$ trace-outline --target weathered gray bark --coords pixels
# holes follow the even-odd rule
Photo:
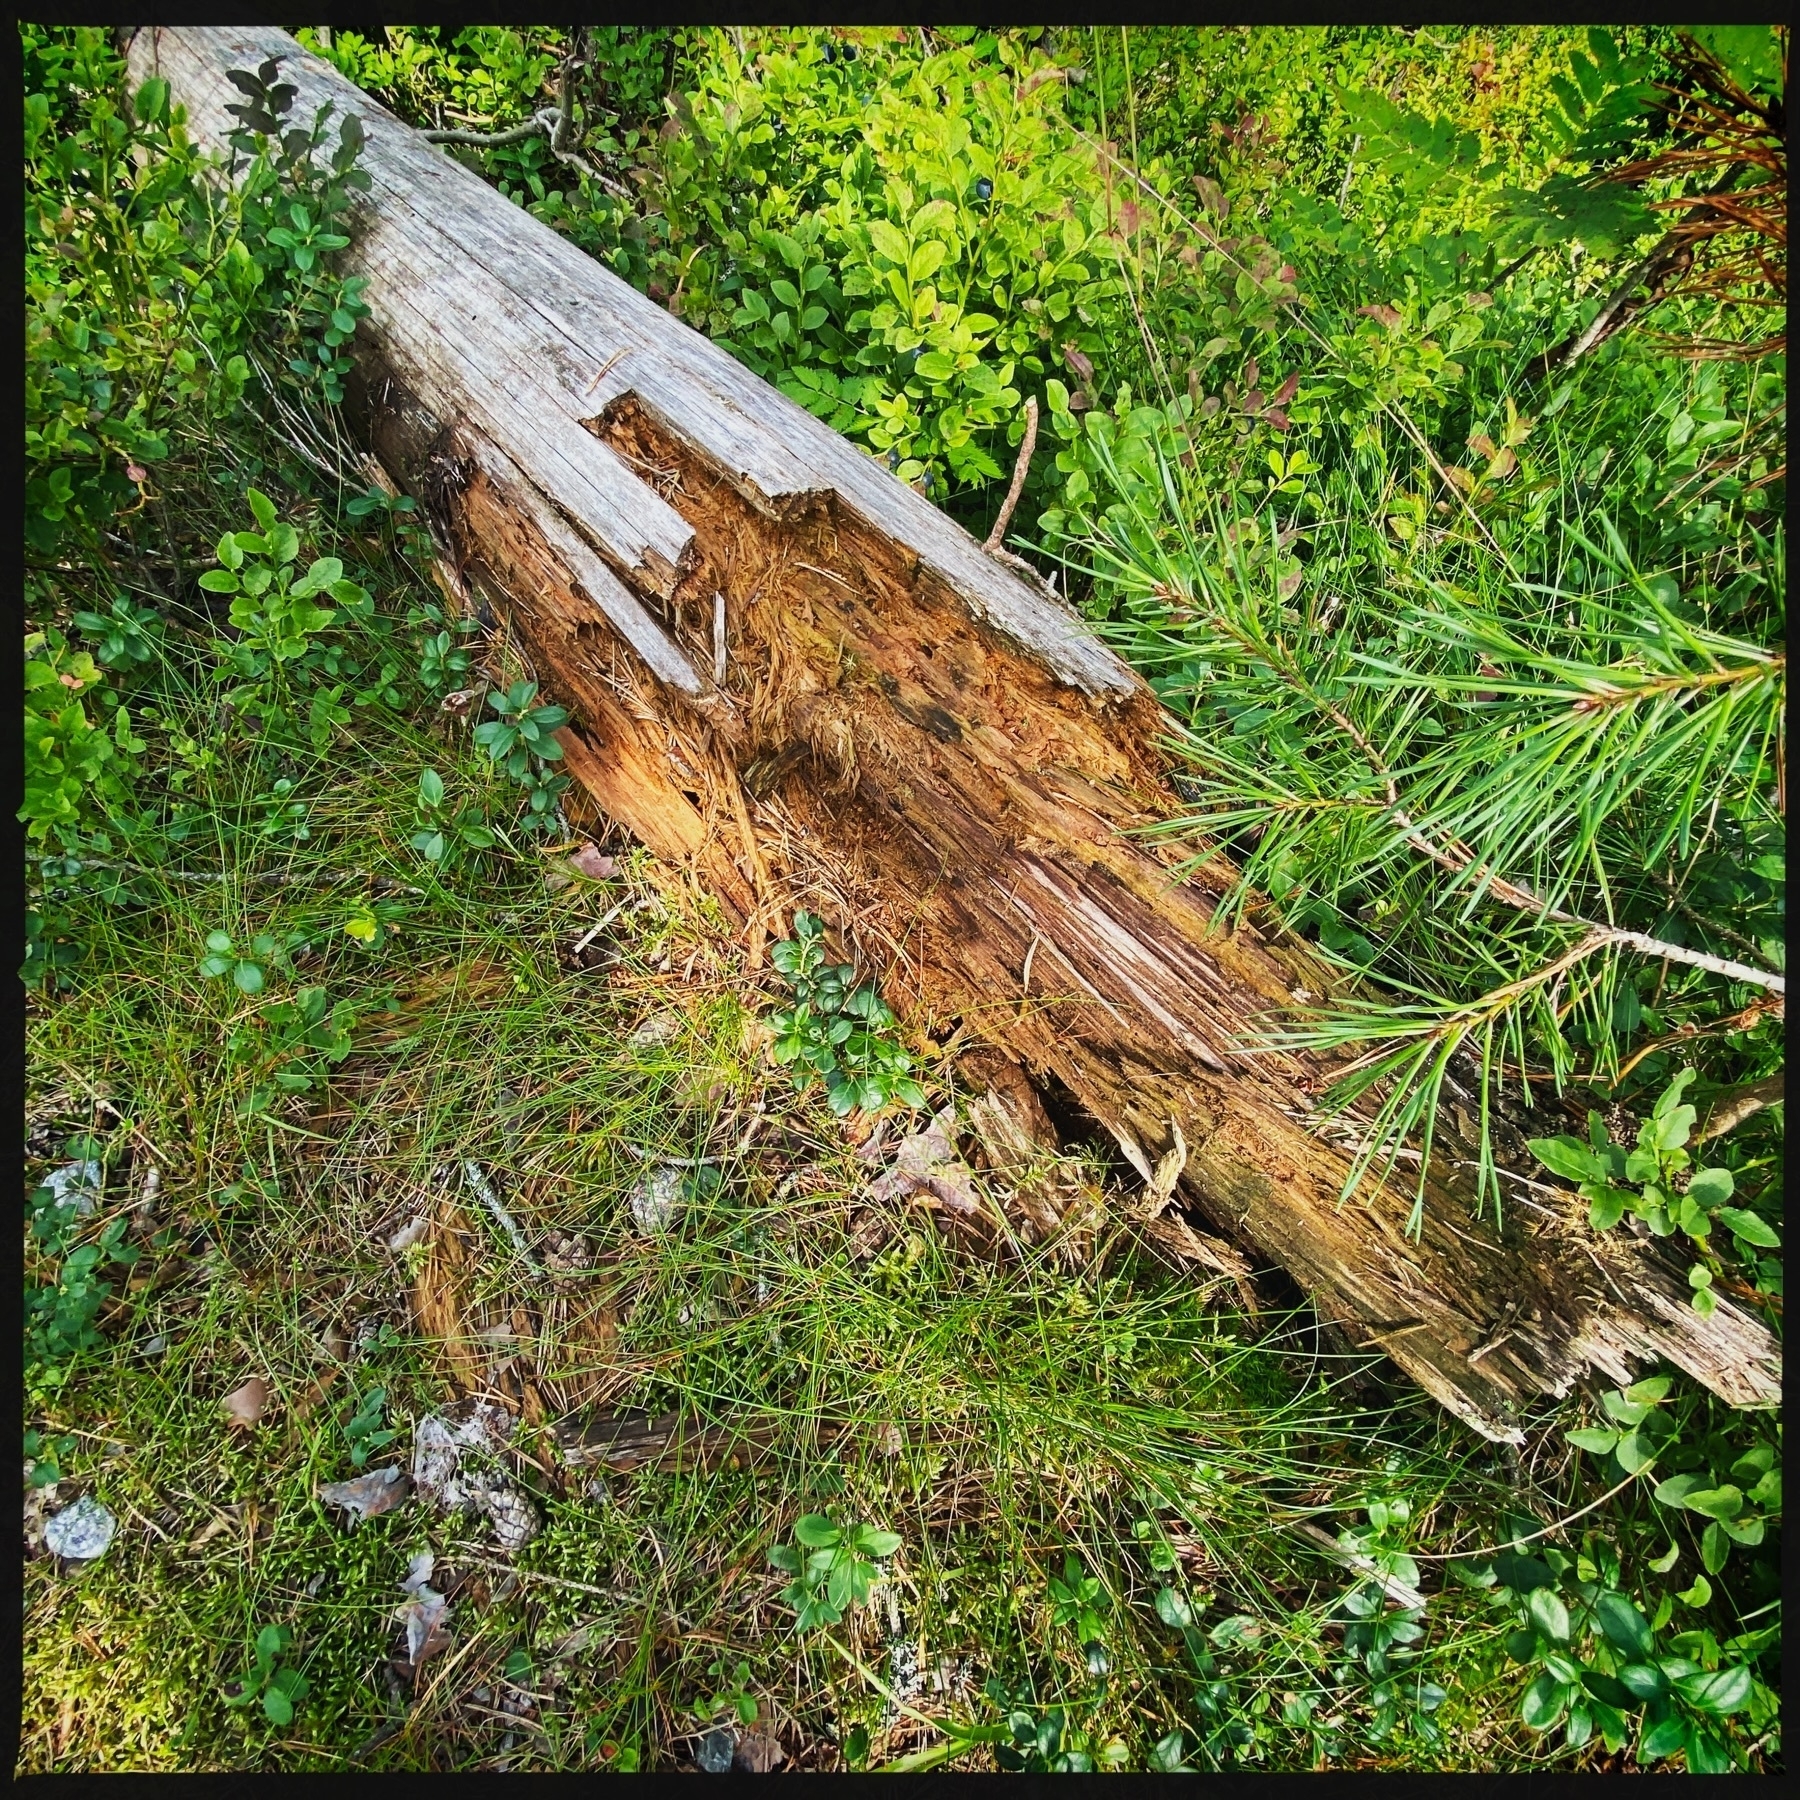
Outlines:
[[[278,31],[143,28],[131,50],[136,75],[164,74],[202,141],[224,142],[230,71],[279,55],[307,116],[326,100],[364,119],[373,189],[349,256],[373,310],[358,345],[370,442],[397,480],[426,499],[462,566],[503,604],[549,689],[575,711],[564,741],[570,769],[598,804],[659,854],[687,865],[745,927],[751,963],[794,903],[822,904],[912,1019],[999,1047],[1042,1080],[1054,1077],[1141,1162],[1187,1143],[1179,1195],[1221,1232],[1284,1263],[1350,1341],[1379,1346],[1455,1413],[1487,1435],[1516,1441],[1521,1406],[1593,1375],[1624,1382],[1644,1360],[1668,1358],[1737,1406],[1778,1400],[1779,1349],[1759,1319],[1726,1299],[1708,1320],[1693,1313],[1681,1264],[1654,1240],[1590,1232],[1576,1204],[1495,1230],[1446,1161],[1433,1166],[1422,1235],[1405,1235],[1410,1196],[1380,1189],[1339,1206],[1346,1156],[1310,1112],[1332,1069],[1315,1057],[1247,1055],[1246,1025],[1332,983],[1306,949],[1217,924],[1218,867],[1185,881],[1133,830],[1178,808],[1155,746],[1162,720],[1149,690],[1065,608],[1015,575],[887,470],[430,146]],[[1232,1268],[1233,1250],[1167,1219],[1162,1239]],[[719,597],[726,620],[723,681],[714,679]]]

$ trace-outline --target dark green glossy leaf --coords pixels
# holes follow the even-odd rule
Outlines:
[[[1673,1715],[1648,1728],[1641,1741],[1638,1753],[1641,1761],[1653,1762],[1685,1749],[1688,1733],[1687,1723],[1680,1715]]]
[[[1752,1672],[1747,1664],[1739,1664],[1710,1673],[1701,1672],[1679,1678],[1674,1684],[1676,1690],[1687,1703],[1701,1711],[1721,1716],[1737,1710],[1747,1704],[1752,1687]]]
[[[1528,1727],[1539,1732],[1549,1730],[1562,1718],[1574,1694],[1574,1690],[1547,1673],[1536,1678],[1527,1689],[1521,1705],[1521,1718]]]
[[[1595,1620],[1607,1641],[1629,1656],[1640,1660],[1649,1657],[1653,1646],[1653,1636],[1648,1622],[1633,1602],[1621,1594],[1609,1591],[1599,1595],[1595,1602]],[[1608,1695],[1600,1695],[1616,1704],[1622,1703]]]
[[[1499,1584],[1517,1593],[1527,1594],[1537,1589],[1555,1586],[1555,1575],[1546,1563],[1533,1556],[1509,1551],[1496,1556],[1494,1560],[1494,1571]]]
[[[1638,1701],[1645,1702],[1657,1699],[1668,1692],[1668,1683],[1659,1669],[1647,1662],[1635,1662],[1624,1665],[1618,1672],[1618,1680]]]

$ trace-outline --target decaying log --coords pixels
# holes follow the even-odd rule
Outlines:
[[[797,904],[825,913],[911,1021],[998,1048],[1063,1091],[1150,1166],[1185,1139],[1179,1198],[1234,1241],[1282,1262],[1350,1341],[1379,1348],[1479,1432],[1517,1442],[1522,1406],[1591,1378],[1623,1383],[1647,1359],[1669,1359],[1736,1406],[1776,1404],[1780,1354],[1762,1322],[1727,1299],[1702,1320],[1671,1250],[1625,1230],[1596,1236],[1578,1213],[1513,1215],[1505,1231],[1478,1217],[1465,1179],[1434,1165],[1419,1237],[1406,1234],[1411,1195],[1375,1188],[1340,1206],[1347,1153],[1311,1114],[1331,1067],[1318,1057],[1247,1053],[1246,1026],[1334,983],[1303,947],[1214,921],[1224,863],[1177,880],[1167,851],[1132,833],[1178,808],[1157,744],[1163,721],[1151,692],[1059,601],[1022,580],[887,470],[440,152],[275,29],[144,29],[131,47],[134,73],[166,76],[199,141],[224,143],[230,71],[280,56],[305,119],[324,102],[363,118],[372,186],[349,257],[373,310],[358,338],[363,422],[375,452],[400,484],[426,501],[459,566],[503,607],[548,690],[574,712],[562,741],[575,779],[656,854],[686,866],[744,930],[752,962]]]

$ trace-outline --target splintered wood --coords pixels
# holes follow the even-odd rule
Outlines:
[[[1231,872],[1219,861],[1184,880],[1135,830],[1179,810],[1156,746],[1163,722],[1153,695],[1063,604],[1022,580],[878,464],[394,119],[282,33],[268,28],[143,28],[130,51],[136,77],[165,76],[200,142],[225,141],[231,70],[280,56],[303,119],[327,102],[364,120],[372,190],[348,264],[369,279],[354,412],[392,479],[425,503],[460,581],[476,581],[506,612],[550,694],[573,711],[563,739],[569,770],[599,807],[714,895],[755,953],[799,903],[820,909],[915,1024],[982,1044],[1075,1102],[1153,1170],[1182,1142],[1173,1197],[1239,1248],[1200,1233],[1176,1211],[1160,1216],[1158,1241],[1193,1253],[1205,1279],[1240,1278],[1246,1248],[1282,1262],[1345,1338],[1380,1349],[1477,1431],[1518,1442],[1521,1407],[1589,1377],[1624,1383],[1646,1361],[1667,1358],[1736,1406],[1779,1400],[1779,1349],[1762,1322],[1725,1299],[1708,1319],[1693,1312],[1681,1261],[1657,1241],[1562,1220],[1495,1228],[1444,1159],[1429,1169],[1422,1231],[1406,1233],[1412,1194],[1374,1187],[1340,1206],[1347,1153],[1307,1124],[1332,1065],[1316,1056],[1248,1054],[1249,1029],[1334,981],[1302,947],[1222,928],[1214,912]]]

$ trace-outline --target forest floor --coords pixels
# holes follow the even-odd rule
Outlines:
[[[420,764],[471,753],[449,720],[294,768],[310,839],[227,758],[201,778],[217,842],[155,907],[126,915],[68,992],[31,1002],[27,1177],[99,1151],[106,1209],[142,1251],[108,1307],[104,1348],[77,1362],[49,1408],[69,1447],[38,1511],[91,1491],[119,1521],[108,1555],[78,1566],[40,1552],[27,1568],[24,1768],[535,1768],[691,1764],[718,1720],[735,1721],[739,1754],[817,1768],[993,1753],[954,1734],[995,1718],[991,1677],[1052,1730],[1049,1753],[1136,1764],[1174,1731],[1197,1737],[1182,1642],[1214,1661],[1220,1725],[1236,1721],[1273,1766],[1309,1766],[1372,1728],[1371,1676],[1345,1667],[1337,1706],[1298,1707],[1341,1651],[1329,1615],[1353,1578],[1319,1545],[1379,1495],[1495,1521],[1539,1486],[1411,1391],[1334,1358],[1278,1271],[1260,1272],[1252,1294],[1169,1263],[1125,1218],[1119,1171],[1092,1142],[1044,1154],[1029,1176],[1090,1198],[1060,1240],[1028,1246],[1007,1222],[1021,1176],[969,1170],[993,1228],[959,1232],[925,1192],[875,1197],[912,1118],[846,1124],[769,1062],[760,1017],[778,996],[675,875],[624,844],[560,845],[419,890],[363,961],[355,1045],[324,1098],[299,1096],[246,1121],[227,1043],[244,996],[192,976],[209,930],[325,925],[406,833]],[[359,1523],[321,1490],[374,1470],[414,1471],[420,1423],[475,1397],[503,1407],[516,1435],[484,1468],[529,1509],[531,1538],[513,1556],[491,1510],[446,1511],[420,1492]],[[1467,1766],[1490,1711],[1466,1688],[1434,1719],[1431,1668],[1491,1649],[1505,1625],[1454,1591],[1428,1597],[1418,1705],[1366,1744],[1361,1756]],[[811,1513],[899,1535],[845,1624],[800,1635],[769,1554]],[[426,1642],[406,1579],[423,1551],[446,1607]],[[288,1725],[255,1702],[285,1668],[307,1683]],[[932,1066],[933,1105],[971,1098],[954,1058]],[[291,1633],[254,1677],[259,1632]]]
[[[291,169],[227,206],[102,31],[28,26],[28,581],[23,1682],[19,1771],[1634,1769],[1779,1765],[1779,1425],[1661,1376],[1531,1410],[1518,1451],[1473,1436],[1376,1354],[1343,1352],[1281,1269],[1234,1280],[1170,1258],[1113,1143],[1072,1113],[1023,1150],[986,1105],[994,1063],[900,1023],[926,1102],[843,1118],[776,1061],[772,1015],[793,996],[688,879],[558,792],[560,759],[493,747],[542,696],[502,620],[464,610],[419,514],[350,442],[335,387],[362,303],[316,249],[346,199]],[[1229,781],[1208,802],[1261,845],[1246,878],[1395,995],[1529,994],[1556,964],[1523,924],[1469,930],[1404,840],[1343,876],[1336,823],[1369,807],[1366,731],[1396,771],[1426,737],[1463,756],[1445,806],[1484,798],[1511,721],[1566,715],[1568,670],[1610,697],[1687,686],[1778,736],[1783,372],[1620,333],[1550,393],[1523,372],[1601,293],[1586,250],[1519,258],[1439,232],[1399,149],[1384,173],[1355,117],[1333,115],[1342,176],[1292,127],[1293,164],[1320,187],[1279,210],[1247,102],[1206,128],[1266,277],[1204,266],[1172,204],[1116,231],[1103,68],[1014,81],[1041,45],[934,48],[923,30],[747,67],[742,32],[689,34],[717,78],[673,91],[674,39],[606,26],[607,83],[641,82],[652,109],[605,152],[653,179],[636,201],[565,179],[542,134],[484,151],[490,180],[674,307],[719,337],[758,297],[875,269],[867,220],[914,216],[914,191],[956,193],[961,246],[1013,260],[1007,330],[1042,348],[1041,550]],[[1518,858],[1588,863],[1610,918],[1779,964],[1785,791],[1769,764],[1673,701],[1622,756],[1662,785],[1585,763],[1608,838],[1545,758],[1503,799]],[[1709,1094],[1779,1071],[1779,1006],[1661,961],[1545,1007],[1545,1043],[1592,1071],[1633,1120],[1701,1068]],[[1408,69],[1485,95],[1487,61],[1263,34],[1172,43],[1109,90],[1185,159],[1251,45],[1272,94]],[[400,29],[336,55],[417,90],[415,124],[541,106],[562,51],[477,27],[461,51]],[[902,113],[842,242],[765,231],[732,260],[680,232],[839,180],[836,115],[877,79]],[[913,338],[880,351],[930,416],[861,441],[907,481],[1013,376],[1012,349],[940,383]],[[1779,1326],[1779,1127],[1772,1105],[1718,1157],[1762,1316]],[[950,158],[948,73],[1004,52],[1002,82],[956,80],[980,130],[1048,133],[999,184]],[[1508,650],[1516,712],[1432,650],[1435,594]],[[1231,620],[1297,632],[1299,685],[1227,639]],[[664,125],[664,97],[734,147],[734,188]],[[962,472],[939,504],[984,532],[1002,476]],[[1094,270],[1044,237],[1042,196],[1089,219]],[[1271,781],[1299,783],[1318,837],[1265,831]],[[849,359],[873,343],[868,287],[835,294]],[[1639,836],[1677,814],[1698,845],[1681,870]],[[1639,599],[1707,627],[1677,662]],[[768,330],[770,378],[837,382]],[[1220,620],[1143,597],[1193,591],[1236,611]],[[916,278],[951,292],[950,249],[930,244]],[[1554,42],[1522,41],[1547,109]],[[1156,404],[1157,324],[1180,384]],[[976,432],[1011,459],[1003,414]]]

